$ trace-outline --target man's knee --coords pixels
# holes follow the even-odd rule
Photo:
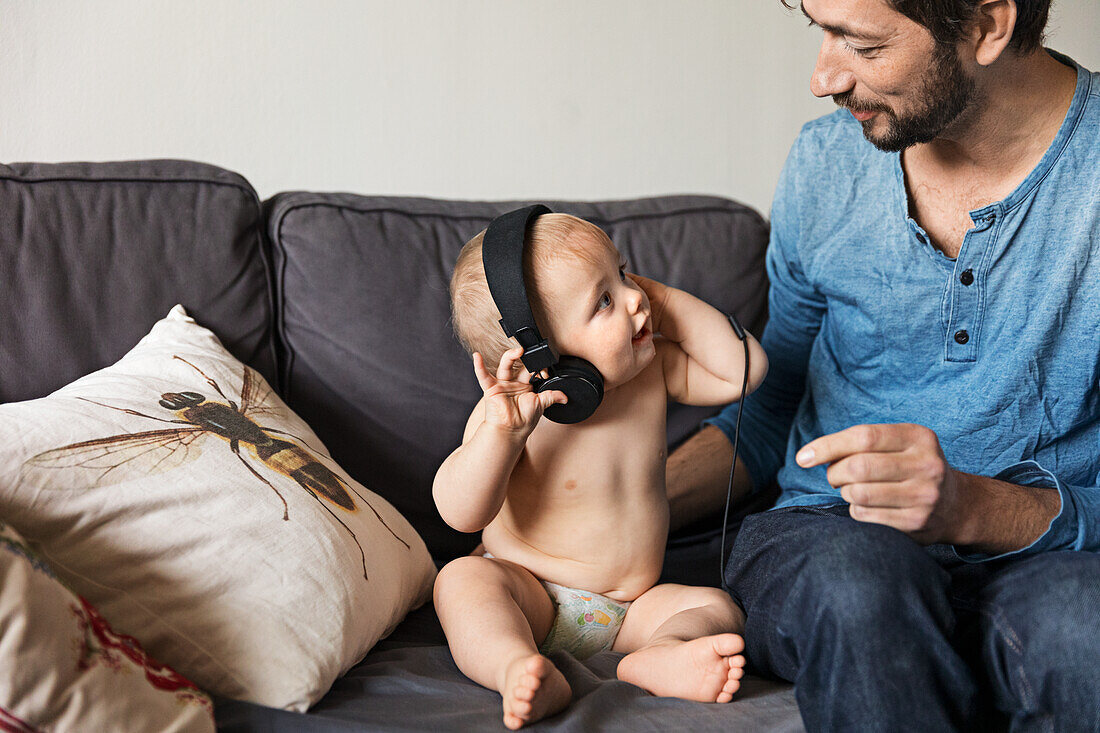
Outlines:
[[[1100,689],[1100,637],[1095,629],[1096,609],[1100,607],[1100,555],[1082,552],[1055,552],[1028,558],[1002,573],[986,587],[981,598],[983,621],[982,629],[984,654],[991,673],[1000,681],[1000,694],[1013,699],[1002,701],[1003,705],[1031,711],[1071,708],[1095,697],[1095,690]]]
[[[881,624],[884,610],[889,618],[902,600],[915,595],[935,604],[938,611],[950,612],[946,594],[948,576],[923,548],[905,534],[885,526],[853,521],[842,507],[784,509],[750,517],[739,535],[726,572],[731,592],[752,618],[754,611],[774,621],[784,614],[793,625],[804,628],[823,613],[843,624],[860,624],[875,619]]]
[[[902,533],[885,526],[856,522],[834,510],[830,518],[820,511],[808,518],[807,532],[791,528],[792,519],[779,523],[774,543],[766,533],[754,533],[760,546],[733,558],[731,564],[752,586],[745,635],[748,657],[757,668],[799,684],[806,699],[819,695],[829,698],[835,676],[853,675],[845,687],[869,699],[892,699],[897,680],[917,673],[925,687],[948,686],[965,698],[973,686],[963,663],[952,663],[949,639],[955,618],[948,597],[949,577],[924,548]],[[766,557],[769,552],[778,553],[779,561]]]
[[[796,578],[789,578],[793,590],[785,608],[815,609],[810,613],[826,616],[830,626],[839,630],[849,629],[862,634],[869,628],[880,627],[891,619],[905,618],[907,608],[931,609],[939,618],[951,614],[947,594],[948,576],[917,543],[902,533],[885,526],[852,522],[846,529],[822,535],[804,554],[803,567]]]

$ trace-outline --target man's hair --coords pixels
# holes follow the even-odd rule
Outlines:
[[[928,29],[937,44],[954,47],[968,29],[982,0],[884,0],[890,7]],[[1009,47],[1020,53],[1028,53],[1041,48],[1048,19],[1051,0],[1014,0],[1017,16]],[[800,4],[791,0],[780,0],[787,7],[796,10]]]
[[[488,371],[494,374],[504,353],[519,344],[506,336],[499,323],[501,316],[487,286],[482,256],[484,229],[464,244],[457,259],[450,285],[452,324],[456,335],[467,351],[481,353]],[[600,228],[582,219],[564,214],[544,214],[536,219],[529,231],[523,258],[523,278],[536,324],[543,338],[552,338],[547,329],[547,311],[551,298],[539,273],[550,262],[563,256],[592,260],[593,254],[583,241],[594,239],[618,256],[617,250]]]

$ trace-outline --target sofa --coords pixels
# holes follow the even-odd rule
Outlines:
[[[244,177],[216,166],[190,161],[148,161],[0,165],[0,404],[38,399],[121,358],[176,304],[213,333],[232,355],[255,370],[313,431],[343,471],[389,502],[418,533],[437,567],[475,548],[479,537],[450,530],[435,511],[430,488],[435,469],[460,441],[465,418],[481,394],[468,359],[450,330],[447,283],[460,245],[497,215],[526,202],[483,202],[336,193],[283,192],[263,202]],[[452,661],[430,601],[414,609],[304,713],[213,695],[213,713],[219,731],[501,730],[500,696],[464,678]],[[545,201],[552,209],[585,217],[605,229],[636,271],[691,291],[739,320],[759,336],[766,319],[766,222],[757,212],[732,200],[707,196],[663,196],[636,200],[593,202]],[[653,697],[614,678],[619,655],[606,651],[582,662],[561,654],[554,657],[574,690],[575,700],[565,711],[530,727],[534,730],[802,730],[791,685],[750,674],[732,704],[716,705]],[[661,581],[714,585],[719,581],[719,516],[672,533]],[[714,409],[669,407],[669,447],[687,438]],[[732,528],[745,512],[765,508],[760,501],[734,510]],[[121,630],[143,642],[141,627]]]

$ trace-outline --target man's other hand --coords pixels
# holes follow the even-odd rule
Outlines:
[[[967,544],[972,540],[966,533],[968,503],[961,500],[965,489],[965,475],[955,471],[948,465],[935,432],[923,426],[912,424],[879,424],[875,425],[858,425],[817,439],[804,446],[796,456],[797,463],[805,468],[828,464],[826,475],[828,481],[850,505],[850,515],[855,520],[887,525],[904,532],[922,544],[944,543]]]

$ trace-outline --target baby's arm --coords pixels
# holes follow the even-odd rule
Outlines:
[[[495,378],[487,372],[480,353],[473,356],[475,372],[485,394],[472,413],[466,428],[462,445],[447,458],[437,471],[433,485],[433,496],[440,514],[448,525],[461,532],[476,532],[488,525],[498,513],[505,499],[511,473],[544,410],[552,404],[566,402],[565,394],[559,391],[535,393],[530,386],[531,375],[524,370],[518,378],[513,377],[513,367],[522,353],[522,348],[516,348],[503,355]]]
[[[665,343],[658,351],[663,367],[667,391],[672,399],[685,404],[704,405],[723,404],[740,399],[745,366],[745,349],[724,314],[689,293],[631,273],[632,278],[645,291],[650,301],[653,332],[663,335]],[[749,370],[747,390],[752,392],[764,378],[768,366],[766,354],[753,336],[746,333],[749,350]]]

